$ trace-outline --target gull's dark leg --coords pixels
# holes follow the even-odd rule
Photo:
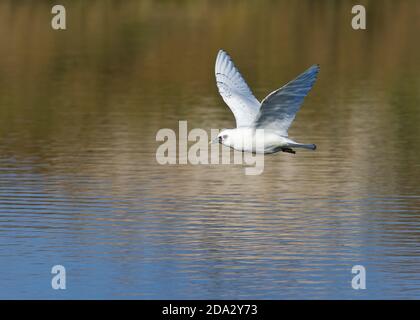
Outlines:
[[[283,152],[295,154],[297,152],[293,150],[294,149],[288,148],[281,148],[282,153]]]

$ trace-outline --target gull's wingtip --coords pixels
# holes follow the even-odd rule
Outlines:
[[[219,49],[216,59],[215,67],[216,69],[216,73],[218,72],[217,70],[221,68],[223,69],[223,66],[225,66],[231,63],[233,64],[232,60],[230,56],[225,50],[221,49]]]
[[[218,60],[221,59],[222,56],[226,54],[226,53],[223,49],[219,49],[219,50],[216,57],[216,64]]]
[[[222,56],[227,56],[229,57],[228,53],[224,50],[223,49],[219,49],[217,56],[217,58],[224,57]]]
[[[320,69],[320,65],[319,64],[316,64],[312,65],[309,69],[315,70],[319,71]]]
[[[320,66],[319,64],[315,64],[310,67],[309,67],[305,73],[305,74],[309,74],[314,76],[316,79],[320,70]]]

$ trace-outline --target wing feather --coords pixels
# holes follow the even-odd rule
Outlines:
[[[259,110],[260,104],[251,91],[249,87],[234,64],[229,55],[224,50],[219,50],[217,57],[215,67],[216,83],[220,94],[235,116],[237,127],[249,126],[254,123]]]
[[[287,132],[296,115],[302,104],[305,97],[311,89],[317,77],[319,70],[319,65],[313,65],[295,79],[271,93],[262,101],[260,110],[255,122],[255,126],[258,128],[270,129],[276,131],[282,135],[287,136]]]

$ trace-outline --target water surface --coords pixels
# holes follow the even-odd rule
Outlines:
[[[0,10],[0,298],[166,298],[170,299],[213,298],[321,299],[326,298],[420,298],[420,125],[420,59],[418,1],[368,1],[368,30],[355,32],[350,26],[352,1],[264,1],[258,2],[168,1],[64,1],[68,16],[67,31],[52,31],[49,1],[23,2],[1,1]],[[159,165],[156,161],[156,132],[162,128],[178,129],[178,120],[187,120],[189,128],[233,128],[235,120],[217,93],[214,76],[214,60],[220,47],[230,53],[259,100],[316,62],[322,66],[319,78],[288,134],[299,141],[318,144],[317,152],[299,151],[296,155],[278,154],[266,157],[263,175],[246,176],[242,165]],[[51,290],[51,267],[59,263],[67,267],[67,290]],[[351,267],[362,264],[367,269],[367,290],[351,289]]]

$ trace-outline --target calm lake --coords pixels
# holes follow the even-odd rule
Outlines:
[[[55,31],[51,28],[51,1],[3,1],[0,7],[0,298],[97,299],[284,299],[420,298],[420,64],[419,1],[366,1],[367,30],[352,30],[351,23],[353,1],[180,1],[61,1],[67,11],[67,30]],[[162,128],[178,129],[178,120],[188,120],[188,129],[234,128],[234,117],[215,88],[214,61],[221,47],[230,54],[259,101],[316,62],[321,66],[319,77],[288,133],[298,141],[317,144],[317,151],[298,150],[297,154],[280,153],[266,156],[264,172],[256,176],[245,176],[243,165],[158,165],[156,133]],[[66,270],[66,290],[51,289],[51,267],[62,264]],[[352,289],[352,266],[361,264],[366,270],[366,290]]]

